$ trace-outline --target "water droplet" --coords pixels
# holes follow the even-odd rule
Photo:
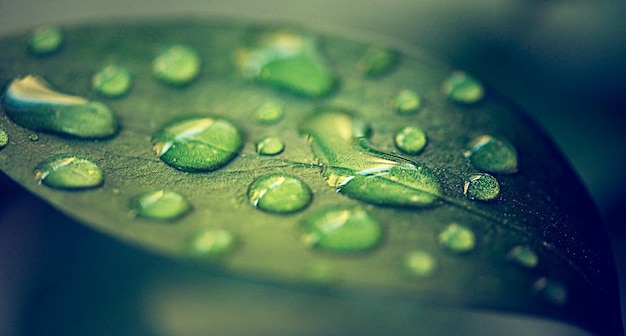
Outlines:
[[[406,126],[397,131],[394,137],[394,142],[397,148],[403,152],[407,154],[415,155],[422,151],[425,146],[426,146],[427,140],[425,132],[420,128],[412,126]]]
[[[194,257],[205,258],[212,258],[222,256],[228,253],[234,248],[236,239],[232,233],[223,229],[208,229],[200,232],[193,236],[190,242],[188,250],[189,254]]]
[[[537,266],[538,262],[538,257],[536,253],[531,249],[529,247],[525,246],[518,245],[511,249],[508,253],[506,257],[507,259],[512,261],[520,266],[531,269]]]
[[[488,135],[482,135],[472,140],[469,144],[469,150],[463,153],[477,169],[485,172],[505,174],[515,173],[518,168],[518,155],[514,146],[506,140]]]
[[[433,274],[437,267],[437,263],[434,257],[430,254],[426,252],[420,251],[412,251],[407,253],[404,257],[404,265],[407,271],[412,275],[419,277],[427,277]]]
[[[35,133],[31,134],[30,134],[28,138],[29,138],[29,140],[33,142],[37,142],[39,139],[39,135]]]
[[[266,102],[257,109],[254,114],[257,121],[261,124],[270,125],[278,123],[284,116],[284,109],[282,105],[278,103],[274,102]]]
[[[568,299],[568,291],[566,285],[559,281],[554,280],[546,277],[542,277],[534,283],[531,291],[533,295],[539,299],[555,306],[562,306],[566,304]]]
[[[60,29],[53,27],[48,26],[35,29],[32,34],[31,38],[29,42],[29,49],[33,54],[38,55],[49,55],[59,50],[60,47],[63,41],[63,35]]]
[[[132,82],[132,77],[130,72],[123,67],[113,64],[111,64],[106,66],[95,74],[92,78],[92,88],[99,94],[106,97],[119,97],[125,95],[130,89]]]
[[[316,213],[306,218],[301,227],[302,231],[301,240],[308,246],[335,252],[356,252],[369,250],[377,246],[381,241],[383,234],[383,229],[379,221],[369,215],[364,209],[357,207],[333,207]]]
[[[269,136],[262,139],[256,143],[256,148],[257,152],[261,155],[266,155],[268,156],[277,155],[283,152],[285,146],[283,142],[279,137]]]
[[[283,30],[263,33],[257,36],[252,46],[239,49],[236,55],[236,62],[244,77],[250,78],[268,84],[277,88],[287,90],[297,94],[313,98],[327,95],[335,88],[337,81],[336,77],[324,61],[322,56],[317,47],[315,39],[295,32]]]
[[[100,168],[93,162],[87,159],[78,157],[71,155],[58,155],[42,162],[35,167],[34,174],[38,182],[52,188],[73,190],[99,187],[103,184],[104,180],[103,174]]]
[[[396,64],[398,56],[395,52],[385,48],[377,47],[369,47],[358,61],[356,67],[359,72],[369,77],[377,77],[388,73],[393,67]]]
[[[399,156],[370,148],[366,138],[370,133],[368,125],[348,112],[330,109],[320,111],[307,118],[300,126],[301,131],[308,136],[312,151],[324,168],[322,173],[328,184],[339,192],[349,197],[374,204],[405,207],[424,207],[436,205],[443,192],[441,182],[430,169],[421,164]]]
[[[500,191],[500,187],[498,182],[495,177],[488,174],[474,174],[469,176],[464,185],[464,193],[467,198],[471,200],[487,201],[495,199],[499,195]]]
[[[154,60],[152,64],[153,73],[155,77],[164,83],[175,86],[179,86],[187,84],[194,80],[200,72],[201,64],[201,60],[197,51],[190,47],[183,45],[172,45],[160,52]]]
[[[395,109],[398,114],[405,115],[412,114],[416,112],[420,109],[421,105],[421,98],[418,94],[413,91],[409,90],[403,90],[398,93],[395,99]]]
[[[249,186],[247,194],[249,202],[254,206],[265,211],[277,213],[289,213],[298,211],[306,207],[310,202],[312,198],[312,193],[310,189],[304,182],[297,178],[283,173],[274,173],[260,177]]]
[[[454,72],[449,78],[445,80],[441,88],[448,98],[455,102],[465,104],[473,104],[478,102],[484,98],[484,89],[481,83],[472,77],[463,72]]]
[[[220,118],[200,117],[177,120],[163,127],[153,138],[153,147],[158,157],[169,165],[180,170],[192,172],[201,172],[219,169],[236,157],[243,143],[242,137],[238,129],[229,121]]]
[[[33,75],[28,75],[23,77],[14,79],[8,86],[2,98],[2,105],[6,111],[9,118],[18,125],[33,130],[60,134],[82,138],[104,138],[112,136],[117,132],[118,126],[117,119],[110,109],[100,102],[90,101],[81,97],[64,94],[53,90],[49,83],[39,76]]]
[[[454,223],[452,223],[446,227],[443,231],[439,233],[438,237],[438,241],[440,245],[449,250],[456,253],[463,253],[468,252],[474,249],[475,245],[475,236],[473,232],[468,228],[464,226]]]
[[[173,191],[160,189],[160,190],[149,191],[138,195],[132,198],[129,203],[131,211],[134,215],[155,220],[169,221],[180,217],[187,213],[191,208],[191,206],[185,197],[180,194]]]
[[[0,128],[0,149],[1,149],[8,145],[9,141],[9,137],[5,130]]]

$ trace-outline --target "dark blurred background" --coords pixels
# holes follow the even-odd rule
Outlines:
[[[603,0],[590,1],[506,0],[372,0],[368,1],[304,0],[135,0],[1,0],[0,5],[0,36],[18,32],[43,24],[155,16],[214,15],[245,17],[301,24],[405,45],[422,47],[456,67],[470,72],[505,94],[537,120],[560,146],[588,187],[602,214],[614,248],[622,282],[622,288],[626,288],[626,235],[624,215],[626,207],[626,24],[626,2]],[[128,265],[159,263],[160,267],[175,267],[160,259],[142,254],[127,246],[113,242],[72,222],[24,192],[2,174],[0,183],[0,335],[12,335],[19,332],[24,314],[44,314],[23,305],[33,296],[42,295],[54,305],[54,296],[64,293],[57,285],[72,279],[83,282],[71,265],[128,260]],[[97,250],[102,245],[103,255],[80,256],[81,249]],[[121,275],[131,277],[139,270],[124,271],[120,264]],[[111,246],[120,251],[119,255],[109,256]],[[125,316],[132,320],[131,308],[116,308],[130,310]],[[121,319],[110,323],[130,324]],[[104,279],[114,280],[116,276],[109,274]],[[51,221],[64,223],[50,226]],[[36,328],[26,332],[40,333]],[[236,290],[252,290],[244,286]],[[93,276],[98,279],[95,266]]]

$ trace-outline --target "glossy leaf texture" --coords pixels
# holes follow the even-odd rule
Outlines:
[[[606,335],[621,333],[616,274],[607,236],[591,199],[569,165],[542,130],[499,95],[470,76],[423,55],[315,33],[303,29],[256,26],[245,22],[203,21],[155,21],[62,27],[63,47],[43,55],[28,49],[29,33],[0,40],[0,81],[5,87],[0,124],[9,141],[0,151],[0,168],[21,185],[65,213],[102,232],[162,254],[209,265],[217,264],[231,274],[292,284],[327,287],[339,291],[366,291],[446,305],[518,312],[554,318]],[[119,127],[113,135],[96,139],[64,133],[64,118],[76,118],[75,100],[104,105],[113,112]],[[129,71],[132,83],[122,96],[99,95],[90,78],[111,63]],[[36,89],[11,92],[12,84],[31,75],[44,79],[61,97]],[[173,68],[155,70],[154,59],[174,46],[184,46],[186,55],[171,53]],[[280,144],[279,150],[261,151],[256,146],[269,136]],[[163,81],[160,72],[185,77],[185,83]],[[259,118],[270,105],[277,114],[268,122]],[[96,164],[104,182],[90,184]],[[44,127],[30,119],[44,114]],[[74,181],[89,188],[63,188]],[[398,102],[409,93],[411,104]],[[371,61],[373,51],[383,61]],[[54,176],[56,183],[46,183],[47,176]]]

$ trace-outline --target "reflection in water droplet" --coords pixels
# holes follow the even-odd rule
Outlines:
[[[319,97],[329,94],[336,85],[337,79],[330,69],[325,63],[321,54],[316,46],[316,42],[313,38],[289,31],[276,31],[258,34],[252,46],[239,49],[236,54],[236,62],[243,76],[249,78],[308,97]]]
[[[29,138],[30,141],[35,142],[39,140],[39,135],[35,133],[31,134],[30,134],[28,138]]]
[[[261,155],[266,155],[268,156],[277,155],[283,152],[285,146],[282,140],[277,137],[269,136],[262,139],[256,143],[256,148],[257,152]]]
[[[278,123],[282,119],[284,115],[284,109],[282,105],[278,103],[274,102],[266,102],[257,109],[254,114],[257,121],[261,124],[269,125]]]
[[[200,118],[190,118],[174,121],[162,128],[153,138],[153,147],[158,157],[169,165],[180,170],[192,172],[201,172],[215,170],[221,168],[237,156],[243,142],[242,136],[237,128],[229,121],[219,118],[202,117]]]
[[[568,299],[568,291],[566,285],[559,281],[558,281],[544,277],[542,277],[533,284],[532,290],[532,294],[540,300],[544,301],[555,306],[562,306],[566,304]]]
[[[328,109],[320,111],[307,118],[300,126],[301,132],[307,134],[313,153],[324,166],[323,175],[326,179],[328,184],[339,192],[349,197],[374,204],[394,206],[423,207],[435,205],[443,191],[440,180],[431,170],[419,163],[388,153],[378,151],[369,147],[366,137],[370,134],[369,127],[361,120],[344,111]]]
[[[383,229],[380,223],[363,209],[356,207],[333,207],[316,213],[306,218],[301,227],[302,231],[301,240],[308,246],[335,252],[355,252],[369,250],[377,246],[381,241],[383,234]]]
[[[197,51],[190,47],[183,45],[172,45],[159,53],[152,63],[152,67],[154,76],[161,81],[167,84],[177,86],[188,84],[196,78],[200,72],[201,64],[201,60]]]
[[[468,228],[464,226],[454,223],[452,223],[439,233],[438,237],[438,241],[441,246],[453,252],[459,253],[463,253],[468,252],[474,249],[475,245],[475,236],[473,232]]]
[[[89,101],[85,98],[63,94],[53,90],[50,85],[43,78],[33,75],[28,75],[11,81],[2,97],[2,104],[9,118],[18,125],[32,130],[48,132],[83,138],[105,138],[113,135],[117,132],[118,126],[117,119],[106,106],[99,102]]]
[[[33,54],[38,55],[48,55],[58,51],[63,41],[63,35],[60,29],[53,27],[41,27],[34,30],[28,45],[29,49]]]
[[[125,95],[130,89],[132,82],[132,76],[128,70],[120,66],[111,63],[99,71],[92,77],[92,88],[99,94],[106,97],[119,97]]]
[[[477,169],[485,172],[505,174],[515,173],[518,168],[518,155],[514,146],[506,140],[500,138],[496,138],[490,135],[483,135],[472,140],[469,144],[469,150],[463,153]]]
[[[495,199],[499,195],[500,191],[500,187],[498,182],[495,177],[488,174],[474,174],[469,176],[465,182],[464,187],[464,193],[467,198],[471,200],[487,201]]]
[[[9,142],[9,137],[5,130],[0,128],[0,149],[4,148]]]
[[[454,102],[466,104],[473,104],[478,102],[484,98],[484,89],[481,83],[472,77],[463,72],[454,72],[449,78],[445,80],[442,86],[442,89],[445,95]]]
[[[531,269],[537,266],[538,262],[538,257],[536,253],[531,249],[529,247],[525,246],[518,245],[511,249],[507,254],[506,258],[514,262],[520,266]]]
[[[407,253],[404,257],[404,265],[406,270],[412,275],[419,277],[427,277],[433,274],[437,266],[437,263],[434,257],[430,254],[426,252],[422,251],[412,251]]]
[[[427,140],[425,132],[421,128],[411,126],[407,126],[402,128],[396,132],[394,138],[394,142],[397,148],[403,152],[407,154],[415,155],[422,151],[425,146],[426,146]]]
[[[235,244],[235,237],[231,232],[221,229],[212,229],[208,230],[205,230],[193,236],[189,245],[188,252],[192,257],[205,258],[210,258],[222,256],[232,250]]]
[[[247,194],[249,202],[254,206],[265,211],[277,213],[289,213],[301,210],[309,204],[312,198],[312,193],[310,189],[304,182],[297,178],[283,173],[274,173],[260,177],[249,186]]]
[[[42,162],[35,167],[34,174],[38,182],[53,188],[73,190],[99,187],[103,184],[104,180],[103,174],[101,170],[96,164],[89,160],[71,155],[59,155]]]
[[[356,67],[357,71],[369,77],[377,77],[388,73],[397,62],[397,53],[385,48],[377,47],[369,47],[358,61]]]
[[[160,189],[162,190],[158,190],[150,191],[137,195],[130,200],[130,208],[132,213],[137,216],[155,220],[169,221],[180,217],[187,213],[192,208],[185,197],[173,191]]]
[[[416,112],[420,109],[421,105],[421,98],[418,94],[413,91],[409,90],[403,90],[398,93],[395,99],[395,109],[398,114],[405,115],[412,114]]]

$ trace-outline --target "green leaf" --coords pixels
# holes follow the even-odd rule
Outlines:
[[[6,84],[0,123],[9,143],[0,150],[0,168],[25,188],[90,227],[158,253],[203,264],[219,265],[230,274],[341,291],[370,292],[459,307],[488,308],[554,318],[603,334],[621,334],[616,277],[608,242],[592,201],[565,159],[537,126],[497,94],[473,78],[426,57],[389,50],[389,68],[362,59],[379,46],[293,29],[282,31],[236,22],[198,21],[159,21],[134,24],[88,25],[62,28],[64,48],[46,56],[28,50],[28,33],[0,39],[0,83]],[[11,95],[11,82],[32,73],[43,77],[59,92],[108,106],[121,126],[111,137],[95,140],[63,132],[63,122],[48,112],[42,122],[28,122],[42,105],[50,111],[51,104],[31,90],[28,97]],[[193,81],[182,86],[165,84],[153,71],[153,61],[164,49],[183,44],[196,56]],[[90,85],[92,77],[111,62],[131,72],[133,83],[129,92],[115,98],[99,97]],[[45,184],[41,165],[56,157],[76,157],[89,164],[75,165],[55,183]],[[426,147],[398,152],[395,134],[406,127],[414,127],[424,132]],[[62,185],[75,176],[86,178],[92,175],[94,163],[105,180],[88,188],[70,189]],[[237,60],[243,52],[249,65],[270,51],[271,61],[258,79]],[[399,113],[396,99],[403,92],[414,92],[420,105],[410,113]],[[276,137],[285,147],[271,156],[257,153],[256,144],[268,137]],[[257,117],[261,106],[279,106],[280,116],[267,123]],[[263,31],[271,32],[272,48],[255,54],[254,46],[263,46]],[[198,169],[212,155],[219,155],[217,163],[207,163],[211,169]],[[58,118],[80,119],[71,113],[58,113]],[[66,108],[55,100],[53,110]],[[229,127],[216,127],[217,120]]]

